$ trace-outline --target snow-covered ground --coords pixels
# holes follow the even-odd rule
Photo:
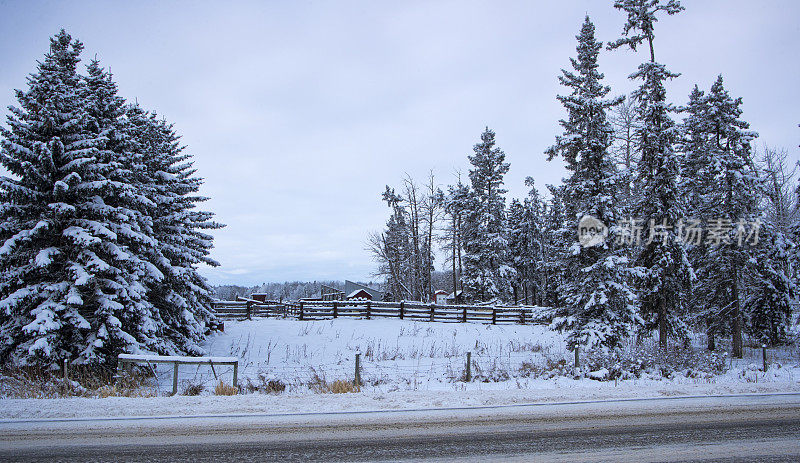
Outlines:
[[[225,332],[213,335],[205,343],[210,355],[240,357],[239,381],[247,392],[249,384],[257,388],[274,379],[288,385],[282,394],[249,393],[231,397],[212,395],[215,382],[221,379],[229,384],[233,373],[229,367],[181,366],[180,389],[195,383],[206,386],[201,396],[152,397],[144,398],[0,399],[0,418],[222,414],[226,413],[288,413],[498,405],[622,398],[707,395],[747,393],[800,392],[800,359],[797,348],[770,351],[770,370],[761,372],[760,350],[748,349],[744,360],[727,360],[728,371],[717,375],[688,375],[679,370],[665,379],[658,370],[643,374],[639,378],[614,381],[597,381],[583,375],[576,379],[571,373],[553,376],[549,370],[571,371],[573,353],[566,350],[562,336],[538,325],[488,325],[469,323],[434,323],[393,320],[364,320],[344,319],[317,321],[261,319],[226,323]],[[311,385],[318,381],[353,380],[356,352],[361,354],[363,388],[358,394],[316,394]],[[171,389],[171,366],[165,365],[159,368],[158,387],[164,393]],[[467,351],[472,353],[474,381],[466,383],[463,379]]]

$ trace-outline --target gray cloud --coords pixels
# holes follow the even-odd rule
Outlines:
[[[206,205],[229,227],[217,232],[215,256],[223,267],[203,270],[212,282],[248,284],[287,279],[368,279],[373,265],[364,245],[369,232],[380,229],[388,213],[379,196],[385,184],[399,184],[406,173],[421,179],[433,168],[442,183],[451,182],[453,170],[468,171],[467,156],[485,124],[494,128],[512,166],[506,182],[512,196],[525,195],[524,176],[533,176],[540,185],[558,182],[563,173],[559,162],[547,163],[542,153],[552,142],[563,112],[555,97],[560,90],[556,77],[574,53],[575,38],[585,13],[592,15],[601,41],[616,38],[624,18],[606,2],[258,2],[214,3],[0,2],[0,27],[8,38],[0,44],[0,105],[14,104],[12,88],[21,88],[47,47],[48,37],[64,27],[86,44],[85,58],[96,55],[113,70],[123,95],[161,113],[176,124],[206,180],[203,192],[212,198]],[[744,97],[744,116],[761,135],[759,142],[785,148],[798,159],[798,48],[800,4],[791,0],[764,2],[715,0],[686,3],[687,12],[661,20],[656,40],[657,58],[682,75],[669,85],[672,100],[682,104],[695,82],[706,89],[721,72],[731,93]],[[645,56],[619,51],[601,54],[601,68],[616,94],[628,93],[635,85],[625,79]]]

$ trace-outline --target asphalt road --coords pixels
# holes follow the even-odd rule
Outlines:
[[[0,421],[0,461],[196,461],[200,462],[255,461],[453,461],[457,460],[510,461],[729,461],[800,461],[800,394],[598,402],[476,409],[345,414],[236,416],[107,420]]]

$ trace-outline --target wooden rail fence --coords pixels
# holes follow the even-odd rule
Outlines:
[[[300,301],[296,302],[262,301],[241,298],[237,301],[214,301],[213,308],[218,317],[224,319],[250,319],[256,317],[275,317],[292,318],[300,320],[313,320],[341,318],[345,317],[366,319],[379,318],[393,318],[434,322],[476,322],[496,324],[503,323],[546,323],[537,308],[517,306],[513,307],[462,305],[440,305],[415,302],[332,301]]]

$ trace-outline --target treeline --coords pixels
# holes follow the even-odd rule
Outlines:
[[[730,95],[720,75],[707,91],[695,86],[684,106],[677,107],[668,102],[664,83],[679,76],[657,61],[654,46],[657,16],[678,14],[684,9],[677,0],[619,0],[613,5],[628,16],[621,36],[605,48],[645,49],[648,58],[629,77],[641,85],[628,97],[613,97],[597,62],[603,48],[587,15],[577,37],[576,55],[558,77],[566,92],[557,97],[566,110],[556,142],[544,152],[548,160],[562,159],[568,173],[560,185],[547,185],[545,194],[537,189],[533,179],[528,177],[529,196],[506,203],[503,178],[510,168],[492,130],[486,129],[473,149],[468,177],[444,188],[436,185],[432,175],[422,187],[407,177],[399,191],[388,186],[382,197],[392,211],[383,231],[372,236],[369,242],[381,273],[395,298],[425,299],[430,295],[435,245],[443,252],[454,283],[469,301],[501,300],[551,306],[555,311],[554,327],[567,332],[569,344],[613,349],[629,337],[658,330],[661,345],[667,347],[668,338],[686,342],[689,328],[705,330],[711,350],[720,336],[731,337],[733,356],[741,356],[743,331],[762,343],[779,344],[789,340],[798,273],[798,186],[785,152],[768,148],[756,153],[752,144],[757,135],[742,118],[741,99]]]
[[[321,293],[321,286],[323,285],[343,291],[345,287],[344,281],[317,281],[309,282],[294,281],[290,282],[278,282],[264,283],[260,285],[251,286],[227,285],[214,286],[214,292],[217,299],[227,301],[231,301],[235,300],[239,297],[248,297],[253,294],[265,294],[267,300],[297,301],[302,298],[319,297]],[[358,283],[378,290],[382,288],[381,284],[372,282]]]
[[[6,126],[0,129],[0,162],[11,175],[0,178],[0,360],[4,364],[58,366],[63,359],[82,364],[114,363],[119,353],[133,353],[143,350],[165,354],[202,354],[199,342],[216,321],[209,310],[213,291],[197,271],[198,264],[218,265],[208,255],[214,243],[206,230],[221,227],[211,219],[213,214],[196,209],[205,199],[197,194],[203,179],[198,177],[174,127],[163,118],[119,96],[112,75],[94,58],[81,74],[78,68],[83,45],[63,30],[50,40],[50,49],[27,80],[27,90],[16,90],[17,107],[11,107]]]

